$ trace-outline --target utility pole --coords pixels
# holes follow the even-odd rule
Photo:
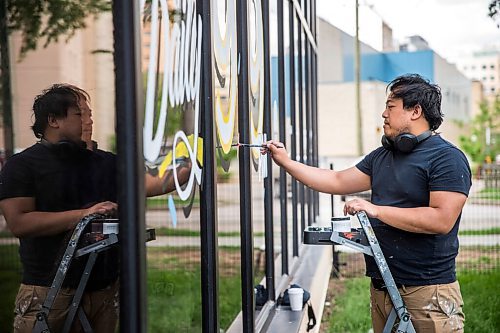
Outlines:
[[[363,144],[362,139],[363,135],[362,126],[361,101],[360,90],[360,52],[359,29],[359,0],[356,0],[355,7],[355,56],[354,66],[355,74],[355,91],[356,107],[357,129],[357,142],[358,154],[359,156],[363,155]]]
[[[10,67],[10,62],[8,38],[7,11],[7,0],[1,0],[0,7],[0,55],[1,59],[0,68],[1,74],[2,110],[1,114],[3,121],[3,126],[5,157],[8,158],[13,155],[13,140],[12,117],[12,99],[11,90]]]

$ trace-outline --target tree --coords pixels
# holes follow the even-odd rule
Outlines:
[[[481,102],[480,107],[480,113],[475,116],[472,121],[469,135],[463,135],[459,137],[461,148],[469,155],[473,162],[480,164],[486,161],[493,161],[500,153],[500,97],[497,97],[493,102],[489,103],[486,101]]]
[[[488,16],[492,18],[496,23],[498,28],[500,28],[500,0],[491,0],[491,1],[488,7]]]
[[[4,134],[4,145],[6,158],[10,157],[14,148],[12,128],[12,110],[10,76],[10,64],[8,42],[8,34],[13,31],[21,31],[22,37],[20,55],[21,61],[28,51],[36,49],[41,38],[45,40],[43,47],[47,47],[52,42],[57,42],[60,36],[66,36],[66,42],[74,35],[77,30],[86,27],[85,20],[88,15],[96,15],[101,12],[111,10],[111,0],[0,0],[0,40],[1,46],[0,51],[1,61],[0,70],[2,74],[1,84],[2,88],[2,107],[1,112]]]
[[[101,12],[111,10],[111,0],[40,0],[36,1],[30,0],[7,0],[7,15],[8,27],[10,31],[18,30],[22,32],[22,38],[21,55],[25,55],[28,51],[36,49],[40,39],[45,39],[43,47],[47,46],[52,42],[57,42],[60,36],[66,36],[66,42],[74,35],[77,30],[86,27],[85,20],[88,15],[96,15]]]

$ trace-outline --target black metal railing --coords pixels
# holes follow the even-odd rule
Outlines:
[[[202,44],[202,78],[200,88],[200,135],[203,139],[203,174],[200,191],[200,222],[202,329],[205,333],[219,331],[219,322],[218,233],[219,219],[216,163],[221,154],[216,148],[221,142],[216,120],[216,102],[225,107],[234,95],[215,95],[213,80],[218,80],[218,86],[224,88],[233,75],[237,75],[237,120],[234,128],[238,142],[250,142],[252,121],[249,106],[256,97],[250,94],[249,59],[249,5],[261,7],[254,13],[263,13],[255,20],[262,25],[261,35],[256,34],[259,30],[253,31],[254,38],[263,45],[263,58],[261,73],[264,77],[263,109],[264,113],[262,131],[273,139],[273,121],[278,120],[278,139],[285,143],[293,159],[312,165],[318,165],[317,140],[314,134],[317,128],[316,101],[316,38],[315,1],[277,1],[276,20],[270,20],[270,3],[266,1],[234,1],[236,12],[226,12],[224,16],[234,15],[236,37],[237,58],[227,61],[237,61],[237,73],[222,73],[220,65],[214,57],[215,53],[212,28],[218,22],[212,22],[212,1],[196,0],[196,10],[203,23]],[[272,160],[268,159],[265,167],[269,170],[261,189],[252,186],[252,166],[256,163],[249,149],[240,147],[238,152],[239,224],[241,283],[242,327],[243,332],[253,332],[257,321],[266,319],[255,317],[254,290],[255,278],[254,219],[252,199],[258,191],[264,190],[263,200],[265,276],[269,303],[275,303],[284,285],[282,281],[290,272],[290,258],[300,256],[301,232],[305,226],[313,223],[318,213],[318,196],[288,176],[283,170],[279,170],[279,209],[274,211]],[[142,142],[135,126],[142,123],[137,114],[141,77],[132,75],[137,67],[133,43],[140,43],[134,37],[137,33],[137,27],[123,28],[121,22],[139,15],[133,1],[114,4],[116,82],[118,119],[122,119],[117,142],[119,154],[124,157],[123,177],[128,177],[130,184],[121,190],[128,193],[132,188],[142,188],[141,181],[130,173],[138,173],[137,158],[140,154]],[[132,263],[122,259],[122,304],[130,304],[121,308],[121,331],[143,332],[146,326],[138,324],[145,320],[144,303],[146,296],[144,289],[144,244],[138,237],[139,233],[126,232],[128,242],[122,243],[123,251],[140,261]],[[277,76],[271,75],[272,58],[270,42],[277,38]],[[129,206],[141,207],[140,190],[135,196],[129,195],[123,197]],[[123,211],[125,222],[136,218],[141,209]],[[275,268],[275,253],[278,248],[281,256],[280,271]],[[278,116],[273,116],[273,102],[277,104]],[[289,191],[288,182],[291,186],[291,203],[288,199]],[[271,31],[276,31],[276,38],[271,38]],[[128,227],[132,231],[132,222],[126,222]],[[274,246],[276,239],[280,240],[279,247]],[[273,23],[277,25],[275,30],[270,28]],[[125,108],[124,101],[131,101]],[[129,269],[136,264],[134,272]],[[273,94],[273,85],[278,87]],[[289,35],[285,37],[285,26]],[[131,138],[137,140],[130,145]],[[275,233],[279,228],[279,239]],[[213,66],[219,66],[214,73]]]

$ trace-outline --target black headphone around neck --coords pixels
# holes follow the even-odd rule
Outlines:
[[[56,143],[52,143],[41,137],[39,143],[48,148],[62,158],[70,158],[80,156],[87,151],[86,145],[85,141],[75,142],[68,140],[62,140]]]
[[[429,138],[433,133],[429,130],[428,130],[417,136],[410,133],[405,133],[399,134],[393,141],[384,135],[382,138],[381,142],[384,148],[391,151],[398,151],[404,153],[409,153],[420,143]]]

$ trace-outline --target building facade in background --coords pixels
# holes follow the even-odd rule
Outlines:
[[[483,92],[486,97],[492,97],[500,95],[500,50],[490,50],[488,51],[476,52],[468,56],[464,56],[457,60],[457,66],[464,75],[470,79],[481,82],[483,86]]]
[[[467,122],[472,113],[472,82],[455,67],[429,48],[426,41],[418,36],[413,36],[399,46],[404,50],[408,49],[413,51],[380,52],[361,42],[360,48],[361,87],[362,137],[365,154],[379,146],[382,133],[382,114],[384,110],[386,98],[385,88],[388,83],[397,76],[408,73],[418,73],[441,87],[443,96],[442,105],[445,120],[439,130],[444,137],[458,145],[458,137],[464,129],[458,126],[456,121]],[[319,153],[325,158],[344,156],[345,157],[356,157],[357,149],[357,130],[355,100],[354,51],[354,38],[320,18],[318,24],[318,104],[319,130]],[[392,39],[392,34],[387,33],[388,26],[380,30],[382,35]],[[393,45],[391,41],[385,41],[383,45]],[[385,49],[390,50],[389,46]]]

